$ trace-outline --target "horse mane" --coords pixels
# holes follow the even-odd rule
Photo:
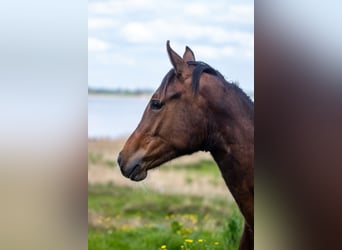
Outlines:
[[[209,65],[203,62],[199,61],[188,61],[187,63],[190,65],[194,65],[195,67],[192,77],[192,89],[194,93],[197,93],[199,87],[199,83],[200,77],[203,72],[216,76],[222,80],[225,84],[230,86],[232,88],[245,100],[250,104],[254,104],[250,98],[236,83],[232,82],[228,82],[220,72],[213,68]]]
[[[187,64],[196,66],[195,67],[192,77],[192,89],[194,93],[197,93],[199,87],[199,83],[200,77],[203,72],[219,77],[220,79],[225,81],[225,80],[222,74],[213,68],[209,65],[203,62],[199,61],[188,61]]]
[[[199,83],[200,77],[203,72],[216,76],[229,88],[233,89],[241,98],[243,100],[244,100],[246,106],[250,109],[254,110],[254,107],[253,102],[249,96],[235,83],[233,82],[228,82],[221,73],[206,63],[205,63],[201,61],[188,61],[187,64],[195,66],[192,76],[192,90],[195,95],[198,91],[199,87]],[[175,69],[171,69],[165,76],[163,79],[160,87],[164,90],[164,95],[168,84],[175,75],[174,70]]]

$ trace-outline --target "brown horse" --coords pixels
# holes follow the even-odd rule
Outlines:
[[[254,249],[254,208],[253,204],[254,196],[253,171],[254,159],[254,104],[242,90],[234,84],[228,83],[220,73],[208,65],[202,62],[195,61],[194,53],[187,46],[183,58],[172,50],[167,40],[167,51],[173,67],[165,76],[160,86],[153,95],[144,113],[141,121],[136,129],[127,141],[118,158],[118,163],[124,176],[132,180],[137,181],[145,179],[147,175],[147,171],[177,157],[199,151],[209,151],[218,165],[226,184],[237,203],[245,219],[245,226],[239,249]]]

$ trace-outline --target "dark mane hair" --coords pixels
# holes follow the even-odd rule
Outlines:
[[[196,66],[195,67],[192,77],[192,89],[194,93],[197,93],[199,86],[199,81],[200,77],[203,72],[213,75],[217,76],[218,77],[222,80],[226,82],[222,74],[213,68],[209,65],[203,62],[199,61],[188,61],[187,64]]]
[[[226,86],[236,91],[245,101],[247,106],[253,106],[253,101],[250,98],[239,86],[235,83],[228,82],[220,72],[213,68],[209,65],[208,64],[201,61],[188,61],[187,64],[195,66],[192,76],[192,90],[195,95],[198,91],[199,87],[199,83],[200,77],[203,72],[216,76],[222,80],[222,82],[226,84]],[[175,75],[174,69],[171,69],[165,76],[163,79],[160,87],[165,91],[168,84]],[[254,109],[253,107],[251,108]]]
[[[190,65],[194,65],[195,67],[192,77],[192,89],[194,93],[197,93],[199,86],[199,81],[200,77],[203,72],[219,77],[224,83],[228,85],[233,89],[242,97],[246,100],[248,105],[253,105],[253,103],[249,96],[235,83],[232,83],[228,82],[220,72],[213,68],[209,65],[203,62],[199,61],[188,61],[187,63]]]
[[[166,90],[168,85],[171,80],[175,75],[174,69],[170,69],[169,71],[164,77],[159,88],[163,93],[164,97],[165,96]]]

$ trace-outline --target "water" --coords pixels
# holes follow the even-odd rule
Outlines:
[[[137,126],[142,116],[144,110],[149,100],[149,97],[132,97],[110,96],[88,96],[88,138],[110,138],[114,139],[130,135]]]

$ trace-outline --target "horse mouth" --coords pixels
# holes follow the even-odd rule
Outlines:
[[[126,177],[133,181],[139,181],[144,180],[147,176],[147,172],[146,170],[141,168],[141,165],[137,164],[132,169],[128,174]]]

